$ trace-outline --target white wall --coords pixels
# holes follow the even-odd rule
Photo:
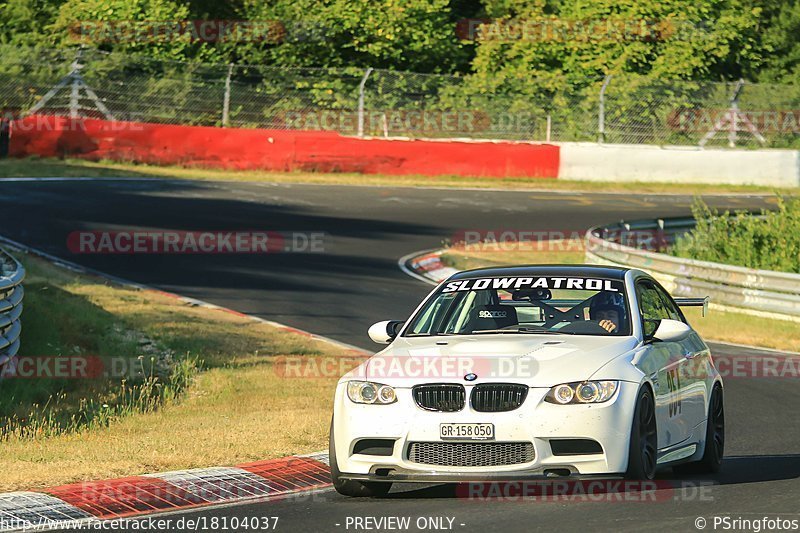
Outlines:
[[[800,151],[781,150],[702,149],[690,147],[669,147],[665,148],[654,146],[583,143],[558,143],[561,149],[559,178],[589,181],[626,181],[692,183],[706,183],[787,187],[800,187]]]

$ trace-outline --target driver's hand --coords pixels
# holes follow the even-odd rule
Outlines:
[[[616,325],[610,320],[604,319],[599,322],[599,325],[610,333],[614,331],[616,329]]]

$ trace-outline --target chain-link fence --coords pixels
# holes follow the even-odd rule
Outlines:
[[[472,138],[542,141],[579,141],[636,144],[800,148],[800,85],[773,85],[742,82],[720,83],[663,80],[630,75],[578,80],[555,76],[540,80],[482,80],[475,76],[437,75],[355,68],[286,68],[252,65],[218,65],[160,60],[91,50],[26,50],[0,46],[0,106],[13,115],[44,113],[162,123],[235,127],[334,131],[349,135],[397,137]]]

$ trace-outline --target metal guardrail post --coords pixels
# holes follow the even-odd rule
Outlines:
[[[364,137],[364,106],[365,86],[368,78],[372,72],[374,68],[368,67],[364,74],[359,85],[358,112],[358,137]]]
[[[226,78],[225,82],[225,86],[223,102],[222,119],[222,127],[229,127],[230,122],[229,119],[230,107],[231,85],[231,80],[234,64],[229,64]]]
[[[600,91],[599,98],[598,121],[598,143],[605,143],[605,96],[606,90],[613,76],[609,74],[605,78]]]

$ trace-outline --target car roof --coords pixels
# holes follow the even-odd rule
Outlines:
[[[587,277],[623,280],[630,268],[616,267],[604,265],[519,265],[515,266],[482,268],[458,272],[447,279],[455,280],[469,279],[487,277],[553,277],[557,276],[576,277]]]

